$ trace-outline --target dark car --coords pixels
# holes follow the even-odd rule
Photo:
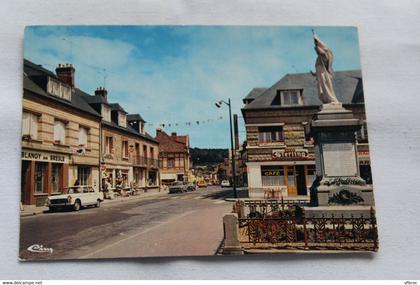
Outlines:
[[[183,183],[184,182],[179,181],[175,182],[169,186],[169,193],[182,193],[188,191],[187,187],[188,186]]]
[[[187,189],[189,191],[196,191],[196,187],[195,183],[194,183],[188,182],[190,183],[186,183]]]

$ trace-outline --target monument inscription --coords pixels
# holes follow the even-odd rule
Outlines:
[[[350,143],[323,143],[322,146],[325,175],[328,176],[357,176],[357,166],[355,153],[354,144]]]

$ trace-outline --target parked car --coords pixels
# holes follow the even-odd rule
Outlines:
[[[169,186],[169,192],[170,194],[175,193],[180,193],[187,192],[188,190],[187,185],[180,181],[177,181],[173,183]]]
[[[224,187],[230,187],[231,185],[230,186],[230,181],[228,180],[222,180],[221,185],[222,189]]]
[[[196,191],[196,187],[195,183],[189,182],[190,183],[186,183],[187,187],[187,190],[190,191]]]
[[[92,186],[84,185],[82,186],[74,186],[66,188],[65,193],[59,195],[49,196],[46,201],[46,205],[49,207],[50,211],[52,211],[63,208],[71,208],[76,211],[79,211],[82,207],[87,206],[91,206],[100,207],[100,203],[104,200],[103,192],[94,191],[96,190]]]
[[[207,183],[203,180],[201,180],[197,182],[197,186],[200,188],[204,188],[207,187]]]

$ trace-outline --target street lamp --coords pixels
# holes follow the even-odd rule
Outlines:
[[[215,103],[215,104],[217,108],[221,108],[221,107],[223,103],[227,105],[229,108],[230,134],[231,144],[232,166],[233,182],[233,186],[234,198],[237,198],[236,181],[235,161],[235,153],[233,143],[232,123],[231,106],[231,102],[229,97],[228,102],[221,100],[220,101]]]

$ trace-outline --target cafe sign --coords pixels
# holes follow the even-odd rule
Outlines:
[[[284,149],[276,150],[272,150],[272,155],[273,159],[293,158],[307,158],[308,156],[308,150],[304,149],[296,149],[290,148],[292,149]]]
[[[62,163],[69,163],[69,159],[68,155],[64,155],[62,154],[45,152],[37,151],[29,151],[23,150],[21,154],[22,161],[23,160],[39,161],[43,162]]]

